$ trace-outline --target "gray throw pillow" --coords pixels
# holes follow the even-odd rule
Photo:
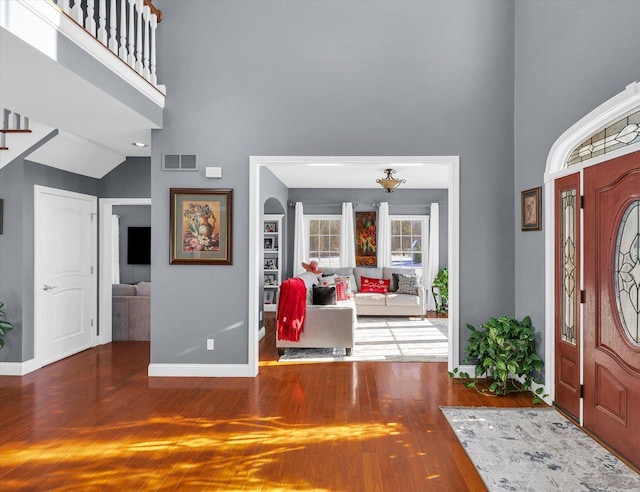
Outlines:
[[[396,292],[399,294],[418,295],[418,280],[417,276],[413,276],[400,274],[398,276],[398,287]]]

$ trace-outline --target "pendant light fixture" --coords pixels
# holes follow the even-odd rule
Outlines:
[[[397,179],[392,176],[396,173],[396,170],[388,168],[383,171],[387,174],[384,178],[378,179],[375,181],[378,183],[384,188],[387,193],[392,193],[394,189],[398,187],[401,184],[407,181],[404,179]]]

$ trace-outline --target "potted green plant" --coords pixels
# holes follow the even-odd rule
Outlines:
[[[436,311],[440,314],[446,314],[448,307],[448,268],[446,267],[440,269],[433,281],[432,288],[432,294],[434,298],[436,306]]]
[[[4,345],[4,341],[3,337],[5,336],[7,331],[11,330],[14,326],[10,323],[1,319],[0,320],[0,350]],[[4,310],[3,312],[2,308],[4,305],[4,303],[0,302],[0,318],[4,317],[5,315]]]
[[[543,361],[535,352],[535,332],[531,325],[531,320],[528,315],[520,321],[504,316],[498,316],[490,319],[478,329],[468,323],[467,326],[471,332],[469,339],[469,345],[464,350],[469,354],[462,362],[467,363],[475,362],[475,375],[472,380],[466,383],[467,387],[474,388],[484,394],[491,394],[497,396],[506,395],[510,393],[528,391],[532,392],[534,399],[534,403],[540,403],[544,396],[542,387],[532,391],[532,383],[543,384],[536,375],[542,369]],[[461,372],[456,368],[448,374],[452,378],[458,376],[471,379],[468,373]],[[480,389],[480,379],[486,384]]]

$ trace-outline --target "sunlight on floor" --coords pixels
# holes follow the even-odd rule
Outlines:
[[[72,435],[79,436],[67,439],[63,437],[32,443],[12,443],[11,448],[0,448],[2,459],[1,467],[7,469],[28,463],[22,478],[3,479],[3,486],[11,489],[35,486],[38,477],[53,465],[60,471],[61,489],[70,484],[87,491],[93,487],[163,489],[176,485],[229,490],[324,490],[311,487],[312,481],[306,482],[269,484],[266,468],[284,466],[291,454],[317,452],[312,448],[325,449],[328,444],[360,443],[390,436],[400,436],[408,431],[396,422],[313,426],[283,424],[280,418],[244,419],[213,421],[205,419],[186,419],[176,417],[166,419],[152,418],[146,421],[127,422],[116,426],[65,429]],[[139,439],[140,434],[149,435],[148,439]]]

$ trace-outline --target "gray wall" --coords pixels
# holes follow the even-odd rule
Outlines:
[[[409,189],[403,189],[387,195],[382,189],[298,189],[289,189],[289,203],[302,202],[305,214],[325,214],[340,215],[342,201],[351,201],[354,205],[354,212],[367,211],[377,211],[375,204],[384,201],[389,202],[389,214],[394,215],[429,215],[429,204],[433,202],[439,203],[439,240],[440,260],[439,264],[441,268],[448,265],[448,191],[440,189],[419,190]],[[293,251],[295,208],[288,207],[287,249]],[[287,264],[286,276],[292,276],[293,268],[291,260]]]
[[[126,206],[112,206],[112,213],[119,216],[119,253],[120,283],[126,283],[133,284],[138,282],[151,280],[151,265],[128,264],[128,227],[140,227],[151,226],[151,206],[147,205]]]
[[[153,133],[152,178],[152,217],[154,246],[151,361],[155,363],[247,363],[248,257],[258,246],[248,244],[248,156],[253,155],[459,155],[461,164],[461,322],[478,323],[493,315],[514,313],[514,282],[513,137],[514,5],[500,0],[407,2],[385,1],[191,1],[186,9],[179,2],[157,1],[165,16],[159,34],[159,79],[169,87],[164,129]],[[169,187],[210,187],[199,173],[163,173],[158,169],[162,152],[188,152],[198,153],[202,162],[223,166],[225,175],[215,186],[234,188],[234,264],[230,266],[169,266],[167,257]],[[216,337],[216,351],[205,351],[206,337]]]
[[[635,0],[595,1],[564,0],[558,1],[521,0],[516,2],[515,15],[515,185],[514,208],[520,210],[520,191],[542,185],[547,156],[556,139],[571,126],[595,108],[624,89],[627,84],[640,79],[640,51],[638,47],[638,22],[640,18],[640,3]],[[521,232],[519,212],[515,215],[515,279],[516,313],[519,318],[529,314],[540,335],[541,347],[544,340],[544,232]]]
[[[128,157],[125,161],[104,176],[100,181],[100,198],[147,198],[151,197],[151,157]]]

